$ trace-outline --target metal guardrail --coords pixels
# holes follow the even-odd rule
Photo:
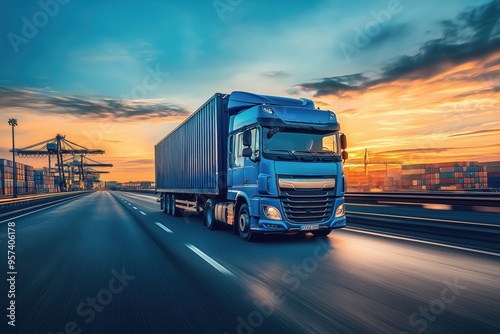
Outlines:
[[[154,189],[138,189],[134,190],[124,189],[118,189],[115,191],[131,192],[140,193],[155,194],[156,192],[156,190]]]
[[[77,192],[69,192],[61,193],[45,194],[30,196],[25,196],[17,198],[4,199],[0,199],[0,214],[3,214],[24,209],[44,204],[63,200],[82,195],[88,193],[88,191],[79,191]]]
[[[500,223],[482,223],[423,217],[402,214],[402,216],[369,212],[354,212],[348,210],[346,215],[349,227],[378,232],[387,233],[441,243],[444,242],[455,246],[471,248],[488,252],[500,253]],[[500,213],[500,193],[462,193],[346,193],[346,204],[376,204],[401,206],[411,206],[420,205],[425,208],[429,205],[446,205],[449,210],[470,210],[486,212],[494,214]]]
[[[442,193],[438,192],[434,193],[424,192],[420,193],[416,192],[406,193],[408,192],[383,192],[381,193],[347,193],[345,197],[347,203],[370,204],[382,204],[391,203],[403,205],[406,204],[444,204],[453,206],[453,209],[472,207],[476,206],[481,207],[487,207],[500,208],[500,193],[478,193],[474,192],[454,193]]]

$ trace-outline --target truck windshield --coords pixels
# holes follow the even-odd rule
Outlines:
[[[263,153],[266,158],[277,160],[298,160],[321,161],[329,161],[338,160],[340,156],[339,137],[338,132],[324,133],[313,133],[299,132],[295,129],[283,129],[269,136],[268,135],[270,128],[263,128]]]

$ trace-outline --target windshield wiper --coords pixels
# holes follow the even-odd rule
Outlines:
[[[267,151],[280,152],[285,152],[292,156],[293,157],[297,160],[298,160],[298,158],[292,151],[288,150],[275,149],[271,149]]]
[[[333,162],[333,160],[338,160],[339,158],[338,154],[332,151],[315,151],[316,154],[324,155],[328,155],[328,157],[323,157],[322,160],[329,159],[331,158]]]
[[[312,155],[319,161],[321,159],[314,153],[316,152],[305,150],[297,150],[294,152],[298,153],[296,152],[303,153],[310,153]]]
[[[327,154],[333,156],[335,156],[334,152],[332,151],[327,150],[329,151],[324,150],[326,151],[314,151],[314,153],[319,154]]]

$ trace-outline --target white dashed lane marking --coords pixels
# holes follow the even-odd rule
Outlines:
[[[220,272],[228,276],[234,276],[230,271],[221,265],[192,244],[187,243],[185,245],[204,260]]]
[[[155,224],[159,226],[161,228],[168,233],[174,233],[173,231],[166,227],[162,224],[158,222],[155,222]]]

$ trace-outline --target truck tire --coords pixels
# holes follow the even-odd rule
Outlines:
[[[165,213],[167,213],[166,199],[166,195],[164,194],[162,194],[161,197],[161,210]]]
[[[180,215],[180,211],[176,206],[176,197],[175,195],[171,195],[171,207],[170,214],[175,217],[181,216]]]
[[[168,215],[170,215],[171,206],[170,201],[170,196],[169,194],[165,194],[165,205],[164,212]]]
[[[204,224],[208,229],[212,230],[216,230],[218,226],[217,222],[215,219],[214,209],[214,205],[213,201],[209,199],[205,204],[204,211]]]
[[[312,234],[317,237],[321,237],[329,235],[331,231],[330,229],[326,230],[323,230],[313,231]]]
[[[255,233],[252,232],[250,228],[250,215],[248,206],[246,203],[242,204],[239,210],[237,225],[238,223],[238,229],[240,237],[245,241],[249,242],[254,240],[255,238]]]

